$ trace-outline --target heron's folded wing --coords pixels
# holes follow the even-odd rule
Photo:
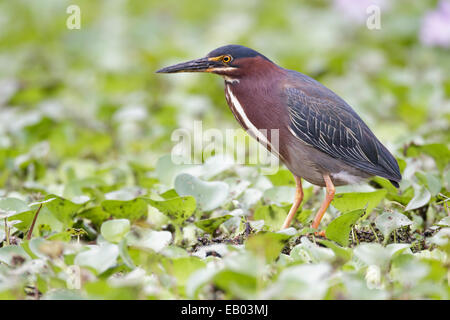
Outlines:
[[[348,105],[344,105],[342,100],[319,99],[306,94],[300,89],[290,87],[285,89],[290,119],[290,130],[297,138],[329,155],[370,174],[381,176],[391,180],[400,181],[401,177],[396,160],[380,142],[365,124]]]

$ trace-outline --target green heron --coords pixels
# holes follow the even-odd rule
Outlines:
[[[263,55],[252,49],[238,45],[227,45],[214,50],[205,57],[160,69],[157,73],[204,72],[218,74],[224,78],[226,100],[236,119],[244,129],[278,157],[294,175],[296,183],[295,199],[283,225],[283,229],[289,227],[303,199],[302,178],[315,185],[326,187],[326,196],[313,221],[312,228],[317,229],[323,216],[334,197],[336,186],[357,183],[372,176],[378,176],[388,179],[398,189],[401,178],[398,163],[392,155],[351,107],[335,93],[317,81],[301,73],[280,67]],[[278,150],[273,150],[271,142],[270,129],[278,129],[279,137]]]

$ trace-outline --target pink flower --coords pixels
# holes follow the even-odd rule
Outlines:
[[[422,23],[420,34],[420,39],[423,44],[429,46],[439,46],[445,48],[450,48],[450,1],[446,0],[441,0],[437,8],[433,11],[428,12],[424,17]]]

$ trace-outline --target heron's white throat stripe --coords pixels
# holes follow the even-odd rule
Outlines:
[[[278,150],[276,150],[268,140],[265,135],[260,132],[253,124],[248,118],[245,112],[237,98],[234,96],[230,88],[230,85],[226,85],[226,92],[231,103],[234,108],[234,109],[245,124],[249,131],[262,143],[266,146],[270,146],[270,148],[274,153],[278,155]]]

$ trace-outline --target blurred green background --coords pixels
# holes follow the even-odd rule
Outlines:
[[[450,57],[448,49],[423,45],[418,39],[425,12],[435,9],[438,1],[392,1],[381,6],[381,30],[369,30],[366,26],[366,12],[355,9],[355,1],[346,9],[332,1],[126,1],[120,0],[98,1],[18,1],[0,2],[0,148],[13,144],[14,152],[25,153],[39,141],[50,141],[49,161],[60,161],[68,157],[86,157],[102,161],[115,158],[138,158],[151,165],[161,154],[169,152],[173,144],[170,140],[171,131],[179,127],[190,127],[195,119],[203,119],[205,127],[238,128],[224,100],[222,78],[212,75],[156,75],[155,70],[169,64],[203,56],[216,47],[227,44],[241,44],[258,50],[283,67],[299,71],[316,78],[345,99],[363,118],[380,138],[393,151],[410,142],[449,142]],[[73,3],[81,8],[81,30],[70,30],[65,26],[69,15],[66,10]],[[0,156],[0,168],[6,165]]]

